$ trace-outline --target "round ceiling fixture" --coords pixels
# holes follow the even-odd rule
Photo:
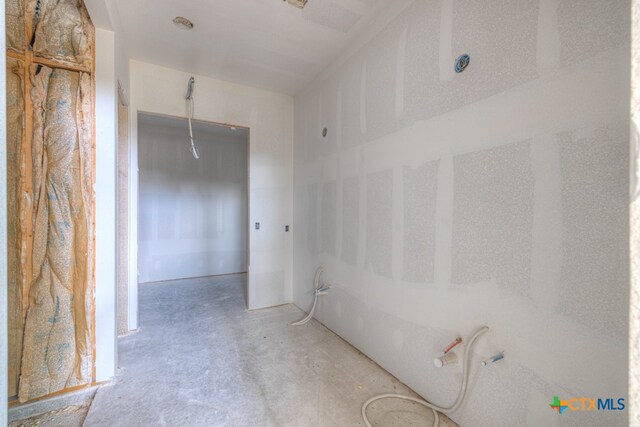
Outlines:
[[[174,24],[181,29],[186,30],[191,30],[194,28],[194,24],[188,19],[180,16],[177,17],[172,20]]]

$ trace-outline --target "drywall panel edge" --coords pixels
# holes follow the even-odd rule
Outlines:
[[[106,381],[115,375],[117,353],[116,338],[116,188],[116,171],[117,166],[116,151],[117,145],[116,124],[117,110],[115,60],[115,36],[113,32],[96,28],[96,181],[95,185],[96,203],[96,359],[96,381]]]

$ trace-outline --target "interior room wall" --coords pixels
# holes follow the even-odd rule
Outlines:
[[[489,325],[491,331],[480,339],[472,360],[472,384],[466,403],[452,418],[461,425],[559,425],[559,416],[548,408],[554,397],[627,397],[628,256],[629,2],[522,0],[503,2],[422,0],[404,2],[400,11],[395,4],[382,11],[369,33],[295,98],[294,213],[294,302],[305,310],[311,306],[314,269],[322,264],[332,290],[320,300],[317,318],[430,401],[445,405],[454,401],[461,379],[460,365],[438,370],[431,361],[458,335],[468,337],[479,325]],[[570,425],[626,425],[627,411],[591,411],[562,415]],[[470,65],[461,75],[453,72],[454,59],[461,54],[471,55]],[[481,369],[479,360],[505,350],[505,360]]]
[[[293,132],[293,99],[289,96],[195,75],[195,119],[246,127],[250,129],[249,199],[249,220],[251,224],[260,222],[260,229],[250,228],[248,306],[253,309],[283,304],[292,301],[292,232],[285,233],[285,225],[292,224],[293,164],[292,158]],[[131,131],[131,164],[138,163],[137,118],[138,112],[154,113],[185,118],[185,96],[187,83],[192,74],[131,60],[130,67],[131,102],[130,107]],[[130,218],[138,218],[138,186],[137,175],[131,173],[130,192]],[[130,266],[137,263],[137,222],[130,222]],[[137,297],[137,280],[135,269],[130,278],[130,308],[135,310],[138,304],[132,299]]]
[[[194,159],[190,151],[187,120],[141,115],[138,121],[139,196],[139,271],[141,283],[246,272],[247,262],[248,197],[247,193],[248,131],[242,128],[230,129],[212,124],[194,123],[194,134],[200,153],[200,159]]]

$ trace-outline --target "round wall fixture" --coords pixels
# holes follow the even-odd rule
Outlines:
[[[470,56],[467,54],[463,54],[456,59],[454,68],[456,73],[461,73],[466,69],[469,64],[470,60]]]
[[[323,138],[327,136],[328,131],[326,127],[324,129],[323,127],[322,134]]]
[[[194,24],[188,19],[180,16],[177,17],[172,20],[174,24],[181,29],[186,30],[191,30],[194,28]]]

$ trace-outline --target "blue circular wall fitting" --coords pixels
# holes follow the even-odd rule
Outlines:
[[[456,59],[455,64],[455,72],[457,73],[461,73],[466,69],[469,64],[470,60],[470,56],[467,54],[463,54]]]

